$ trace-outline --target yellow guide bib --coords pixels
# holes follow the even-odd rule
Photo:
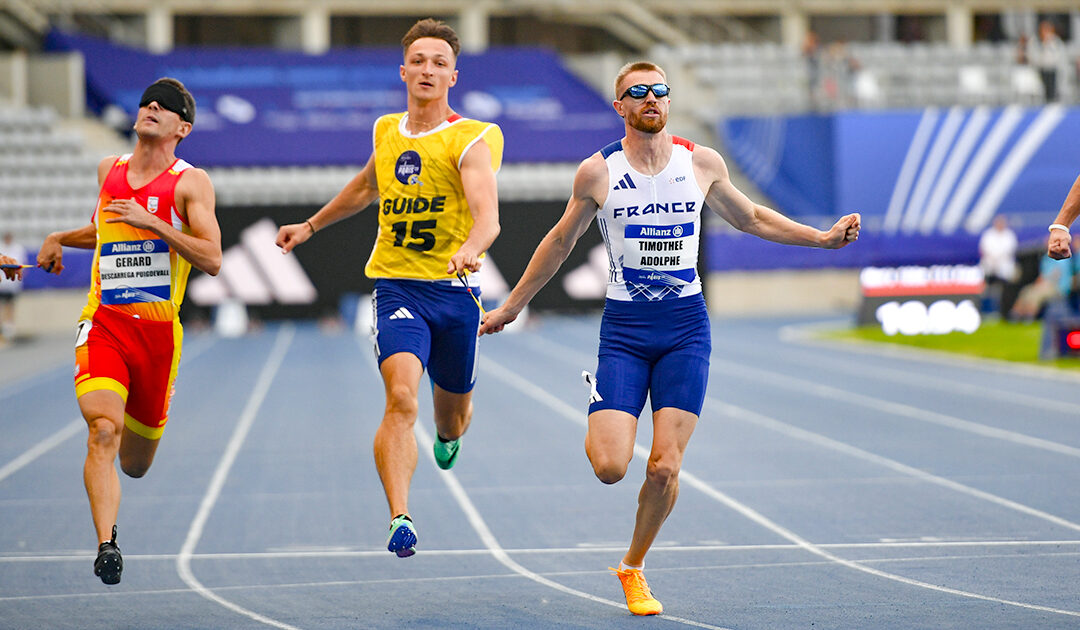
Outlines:
[[[501,164],[503,145],[503,134],[497,125],[465,118],[455,114],[435,129],[419,134],[409,134],[405,129],[406,112],[381,116],[374,125],[374,160],[380,195],[379,202],[378,236],[365,270],[367,277],[433,280],[453,280],[446,273],[447,262],[468,237],[473,221],[466,199],[460,174],[461,163],[467,151],[477,142],[484,141],[492,154],[492,169],[497,172]]]

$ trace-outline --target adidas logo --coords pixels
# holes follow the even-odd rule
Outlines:
[[[629,173],[626,173],[619,181],[619,183],[614,186],[612,190],[636,189],[636,186],[630,177]]]
[[[389,318],[389,320],[404,319],[414,319],[413,315],[404,307],[399,307]]]
[[[317,298],[317,291],[293,253],[283,257],[274,242],[278,228],[274,221],[268,218],[263,218],[243,230],[240,235],[240,242],[224,251],[221,270],[218,276],[200,275],[189,284],[187,294],[194,304],[201,306],[214,306],[233,299],[249,305],[290,304],[313,304]]]

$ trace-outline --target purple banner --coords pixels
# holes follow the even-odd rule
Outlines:
[[[167,75],[183,81],[197,101],[195,131],[179,145],[177,154],[197,166],[245,166],[361,164],[372,151],[372,125],[378,116],[406,109],[406,90],[398,72],[403,59],[400,49],[341,49],[318,56],[264,49],[178,49],[162,56],[98,39],[54,30],[45,39],[49,50],[77,50],[85,56],[88,106],[99,112],[112,103],[134,117],[142,90],[156,79]],[[498,123],[505,134],[505,162],[578,162],[621,135],[624,126],[607,101],[570,73],[555,54],[540,49],[494,49],[479,55],[462,54],[458,61],[459,81],[450,91],[450,106],[463,116]]]

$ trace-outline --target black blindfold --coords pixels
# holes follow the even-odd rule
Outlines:
[[[151,85],[144,91],[138,107],[144,107],[155,101],[163,108],[176,114],[186,122],[193,123],[193,112],[189,111],[182,93],[178,88],[167,83],[158,82]]]

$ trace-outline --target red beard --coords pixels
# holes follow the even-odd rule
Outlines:
[[[627,114],[627,120],[632,128],[647,133],[658,133],[663,130],[666,125],[667,117],[663,112],[658,118],[645,118],[641,115],[632,112]]]

